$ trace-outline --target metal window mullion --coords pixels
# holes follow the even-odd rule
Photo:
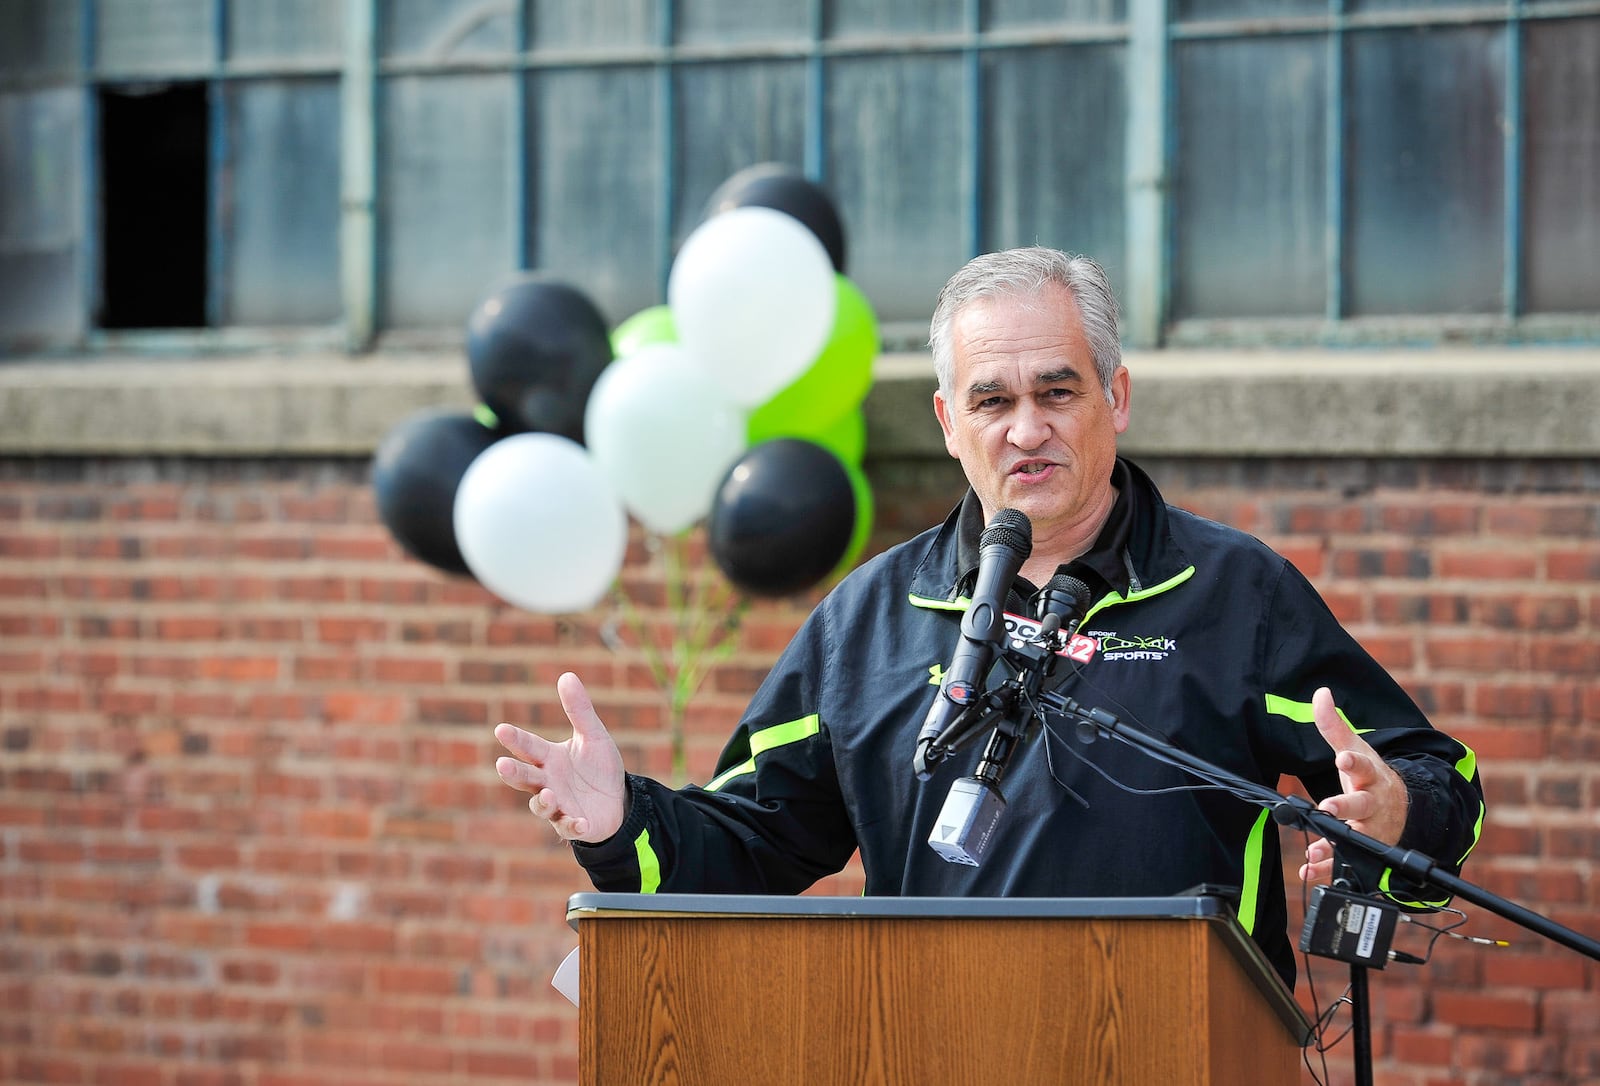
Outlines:
[[[1344,94],[1345,39],[1342,0],[1329,0],[1331,23],[1328,35],[1325,116],[1325,222],[1324,231],[1325,253],[1325,318],[1331,326],[1342,320],[1344,308],[1343,288],[1345,188],[1344,181],[1345,119]]]
[[[82,323],[81,342],[87,343],[101,307],[101,266],[104,254],[101,240],[102,216],[100,210],[100,168],[99,137],[100,113],[95,75],[97,22],[95,0],[79,0],[79,43],[80,90],[82,111],[79,150],[80,191],[80,246],[81,258],[78,271],[78,284]]]
[[[1125,214],[1128,281],[1124,289],[1125,334],[1132,347],[1147,349],[1160,346],[1165,316],[1169,273],[1168,216],[1169,65],[1168,0],[1129,0],[1128,106],[1126,128]]]
[[[1523,82],[1522,49],[1522,0],[1509,0],[1509,14],[1506,32],[1506,96],[1503,123],[1505,133],[1504,160],[1504,229],[1503,299],[1505,316],[1513,324],[1521,315],[1522,226]]]
[[[221,326],[228,285],[226,281],[225,204],[229,195],[225,186],[230,150],[226,98],[221,73],[226,69],[228,56],[227,44],[228,22],[227,0],[212,0],[213,51],[213,72],[206,81],[207,135],[206,267],[205,276],[204,321],[208,328]]]
[[[677,195],[676,98],[676,65],[673,54],[677,20],[677,0],[660,0],[657,12],[657,41],[664,55],[657,61],[658,101],[658,156],[661,172],[658,194],[657,219],[659,226],[656,239],[657,249],[655,254],[660,296],[665,299],[671,272]]]
[[[340,226],[341,289],[346,348],[353,352],[365,351],[373,341],[376,325],[377,239],[376,222],[376,0],[345,0],[344,61],[341,82],[341,199]]]
[[[963,224],[963,250],[970,257],[978,255],[985,240],[982,229],[983,191],[983,139],[985,106],[983,97],[982,56],[978,46],[981,29],[981,0],[966,0],[964,14],[967,41],[962,50],[963,68],[967,104],[965,185],[968,195]]]
[[[527,144],[529,82],[533,77],[525,67],[513,66],[508,71],[512,87],[509,121],[507,168],[510,175],[509,191],[511,234],[515,248],[513,266],[521,271],[532,265],[532,242],[528,190],[532,180],[529,168],[530,160]],[[527,4],[516,4],[512,15],[514,43],[519,56],[526,55],[532,45]]]
[[[820,185],[826,185],[828,167],[826,109],[827,73],[824,51],[824,38],[826,29],[824,0],[810,0],[809,19],[811,39],[811,47],[806,59],[806,98],[804,120],[803,172],[807,178]]]

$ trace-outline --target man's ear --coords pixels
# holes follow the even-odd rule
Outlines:
[[[942,430],[947,450],[950,456],[960,459],[954,443],[954,435],[949,406],[940,390],[936,389],[933,396],[934,406],[934,411]]]
[[[1127,430],[1131,417],[1131,376],[1126,366],[1119,366],[1113,377],[1112,384],[1112,405],[1114,432],[1121,435]]]

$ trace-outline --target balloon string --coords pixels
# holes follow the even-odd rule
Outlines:
[[[654,542],[663,559],[665,596],[670,617],[670,644],[660,644],[659,627],[648,627],[620,579],[615,592],[656,685],[666,698],[673,777],[681,783],[687,780],[686,723],[688,705],[713,669],[731,655],[749,601],[719,578],[705,576],[704,565],[692,569],[684,559],[689,544],[686,536],[656,536]]]

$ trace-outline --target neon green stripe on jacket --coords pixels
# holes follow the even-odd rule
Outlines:
[[[660,884],[661,876],[659,859],[651,845],[649,831],[645,828],[634,841],[634,845],[640,872],[640,894],[651,894],[656,892]]]
[[[799,741],[820,733],[820,719],[815,713],[805,717],[759,730],[750,735],[749,743],[751,754],[747,760],[726,770],[705,786],[705,791],[714,792],[719,790],[735,777],[755,772],[755,758],[764,752]]]
[[[1270,714],[1285,717],[1297,723],[1308,724],[1315,724],[1314,707],[1310,702],[1299,702],[1269,693],[1265,697],[1265,709]],[[1357,728],[1342,709],[1336,708],[1337,713],[1356,734],[1365,734],[1373,730]]]
[[[1251,829],[1244,849],[1241,894],[1237,915],[1240,925],[1247,934],[1253,933],[1260,894],[1265,833],[1269,824],[1269,810],[1262,809]]]
[[[1156,585],[1134,591],[1126,596],[1113,592],[1092,605],[1080,622],[1080,626],[1086,623],[1100,611],[1109,606],[1139,601],[1162,593],[1186,581],[1195,574],[1195,567],[1189,566],[1166,581]],[[912,605],[925,609],[964,612],[971,607],[971,598],[964,596],[949,600],[920,596],[913,593],[907,596]]]

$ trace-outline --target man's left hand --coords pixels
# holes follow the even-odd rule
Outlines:
[[[1313,696],[1314,719],[1319,732],[1333,749],[1343,791],[1320,802],[1319,809],[1346,822],[1354,830],[1391,845],[1397,844],[1405,825],[1410,798],[1402,779],[1338,714],[1331,691],[1320,687]],[[1333,876],[1333,845],[1324,837],[1308,845],[1305,864],[1300,868],[1300,877],[1307,883],[1330,882]]]

